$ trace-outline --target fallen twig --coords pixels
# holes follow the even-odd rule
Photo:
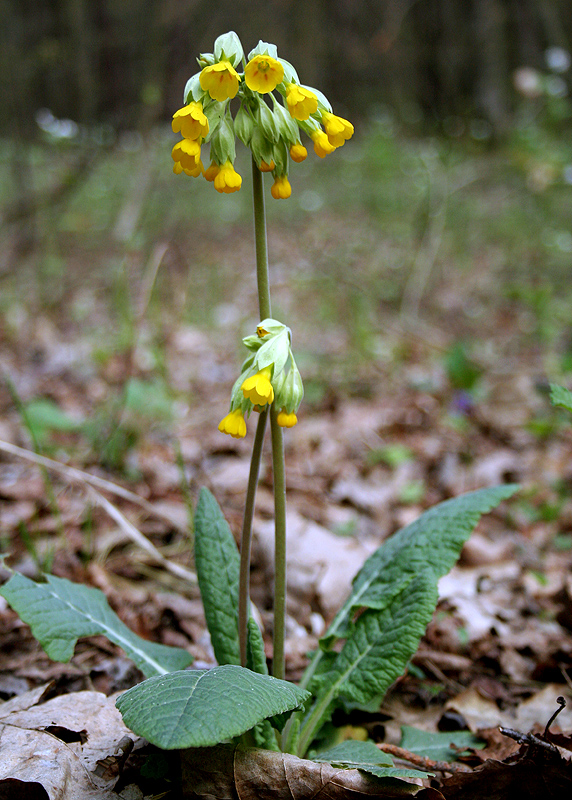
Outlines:
[[[427,757],[421,756],[396,745],[385,743],[380,743],[376,745],[380,750],[409,763],[423,770],[428,771],[456,773],[457,772],[471,772],[472,770],[464,764],[458,764],[432,760]]]

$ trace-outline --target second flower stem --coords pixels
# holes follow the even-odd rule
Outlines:
[[[250,581],[250,559],[252,535],[252,523],[254,510],[256,490],[258,482],[263,444],[268,413],[268,408],[260,412],[253,446],[244,512],[240,552],[240,566],[238,616],[239,642],[241,666],[247,666],[247,653]]]
[[[273,676],[284,680],[285,670],[284,645],[285,639],[286,574],[286,496],[283,433],[282,429],[277,422],[277,411],[274,407],[271,411],[271,430],[274,494],[275,518],[275,551],[274,604],[273,615],[274,619],[273,644]]]

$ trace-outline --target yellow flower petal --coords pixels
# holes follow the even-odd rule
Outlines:
[[[291,195],[291,186],[288,180],[287,176],[280,176],[275,178],[274,184],[271,188],[271,194],[274,199],[288,199]]]
[[[238,91],[240,78],[237,72],[231,64],[227,61],[221,61],[206,67],[201,71],[199,79],[200,85],[203,91],[207,91],[212,98],[220,102],[234,98]]]
[[[279,426],[283,427],[290,428],[297,424],[298,421],[295,413],[288,413],[284,407],[280,412],[277,417],[277,422]]]
[[[290,149],[290,156],[295,163],[300,163],[306,159],[307,155],[307,149],[301,143],[293,145]]]
[[[271,371],[271,367],[266,367],[244,381],[241,388],[245,397],[251,401],[254,405],[264,406],[268,403],[272,403],[274,399],[274,391],[270,381]]]
[[[322,158],[331,153],[337,148],[332,144],[324,131],[320,130],[315,130],[311,135],[314,145],[314,149],[317,155]]]
[[[287,86],[286,93],[286,100],[291,116],[300,121],[306,120],[317,111],[318,103],[316,95],[309,90],[292,83]]]
[[[326,134],[331,144],[335,147],[340,147],[344,144],[346,140],[350,139],[354,132],[354,126],[348,121],[329,112],[323,112],[321,119],[325,129]]]
[[[261,93],[267,93],[272,91],[283,81],[284,75],[284,69],[281,63],[275,59],[267,55],[258,55],[249,61],[246,66],[244,76],[246,84],[251,90]]]
[[[207,135],[209,130],[209,126],[207,118],[204,114],[202,104],[198,102],[193,102],[175,112],[173,116],[172,126],[173,132],[180,132],[183,137],[187,139],[204,139]]]
[[[236,409],[225,416],[218,425],[218,430],[235,438],[243,438],[246,434],[246,423],[244,419],[242,411],[240,409]]]
[[[214,178],[214,185],[216,190],[221,193],[232,193],[237,191],[241,188],[242,178],[234,169],[233,165],[228,161],[223,165],[222,165]]]

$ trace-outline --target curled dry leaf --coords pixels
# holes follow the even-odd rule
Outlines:
[[[419,789],[419,785],[391,779],[381,782],[371,780],[358,769],[342,769],[331,765],[298,758],[289,754],[230,745],[221,745],[211,748],[197,748],[182,752],[183,797],[206,798],[221,800],[297,800],[306,800],[319,796],[334,800],[344,800],[350,795],[355,800],[394,798],[411,795]]]
[[[116,696],[108,697],[98,692],[86,691],[63,695],[41,703],[45,686],[0,705],[0,745],[2,753],[0,764],[0,797],[18,787],[22,794],[13,797],[35,797],[34,791],[52,800],[117,800],[118,795],[112,792],[126,748],[126,737],[131,744],[137,737],[126,728],[115,706]],[[118,769],[111,768],[111,762],[118,764]]]

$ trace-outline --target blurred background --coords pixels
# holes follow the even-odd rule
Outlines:
[[[5,420],[0,437],[45,448],[68,442],[84,447],[83,455],[122,469],[135,442],[151,430],[172,431],[170,424],[219,390],[224,398],[241,357],[239,341],[256,320],[248,156],[239,148],[237,167],[245,179],[240,193],[221,197],[206,182],[172,174],[170,121],[201,51],[211,51],[217,35],[234,28],[248,53],[260,38],[277,43],[280,55],[295,64],[303,82],[324,90],[338,113],[355,123],[354,139],[322,161],[311,151],[305,163],[291,167],[292,198],[267,202],[275,314],[294,327],[306,376],[308,410],[332,410],[346,396],[372,397],[405,385],[433,392],[464,392],[459,413],[492,394],[486,382],[496,369],[529,376],[513,391],[529,408],[521,418],[528,421],[546,401],[546,375],[565,382],[572,368],[570,267],[572,259],[572,125],[571,80],[572,0],[282,0],[218,2],[195,0],[4,0],[0,9],[0,327],[3,380],[0,395]],[[224,350],[206,344],[213,334]]]

